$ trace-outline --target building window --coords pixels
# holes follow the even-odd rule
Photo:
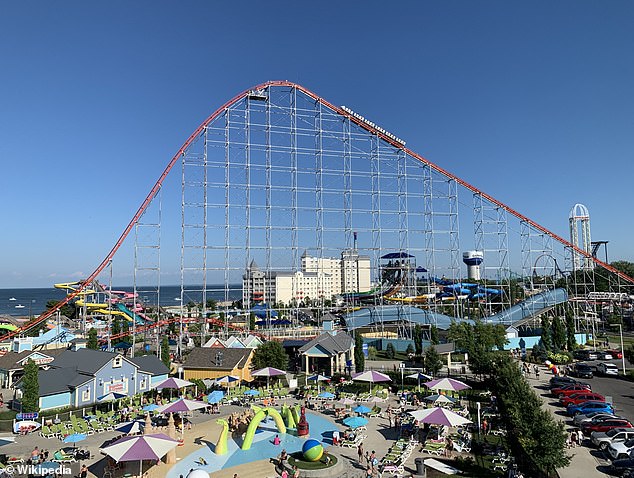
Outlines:
[[[143,390],[146,388],[146,380],[144,377],[140,382],[140,389]]]
[[[112,367],[115,368],[120,368],[122,365],[123,360],[122,356],[119,355],[113,359]]]
[[[86,388],[82,393],[81,400],[83,402],[85,402],[90,400],[90,389]]]

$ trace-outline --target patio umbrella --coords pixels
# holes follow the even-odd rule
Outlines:
[[[308,377],[307,376],[307,380],[316,382],[318,387],[318,394],[319,392],[319,383],[323,381],[329,381],[330,377],[319,374],[315,374]]]
[[[366,406],[360,405],[356,407],[352,410],[354,411],[361,414],[365,414],[370,412],[372,410]]]
[[[57,476],[56,471],[60,470],[60,468],[63,465],[60,463],[48,461],[49,462],[44,462],[36,466],[35,468],[40,476]]]
[[[82,433],[74,433],[76,434],[67,435],[62,441],[65,443],[73,443],[73,448],[77,442],[85,440],[87,437],[87,435]]]
[[[366,371],[358,373],[352,375],[352,380],[357,381],[364,381],[370,383],[370,394],[372,389],[372,383],[383,382],[387,382],[392,381],[390,377],[382,373],[374,371]]]
[[[173,377],[171,377],[164,380],[157,384],[154,388],[159,390],[166,389],[180,389],[185,387],[194,385],[193,383],[188,381]]]
[[[148,404],[142,408],[143,411],[152,412],[159,408],[159,405],[155,404]]]
[[[226,384],[228,385],[235,382],[239,382],[240,381],[240,377],[235,376],[231,375],[227,375],[218,378],[213,381],[217,384]]]
[[[218,403],[222,400],[224,396],[224,392],[219,390],[216,390],[207,396],[207,402],[210,404],[214,404]]]
[[[15,443],[15,437],[11,436],[1,436],[0,439],[0,446],[6,445],[11,443]]]
[[[140,467],[139,477],[143,475],[142,468],[143,460],[159,460],[171,450],[177,446],[179,442],[171,438],[164,434],[152,434],[148,435],[144,435],[121,438],[114,443],[100,450],[112,458],[117,462],[128,461],[139,461]]]
[[[162,406],[158,407],[155,411],[159,413],[176,413],[192,411],[197,409],[206,408],[209,404],[199,401],[190,400],[181,398],[181,399],[175,401]]]
[[[372,403],[378,403],[385,402],[385,399],[381,397],[376,396],[372,396],[368,401]]]
[[[448,378],[441,378],[443,379],[438,379],[427,382],[424,383],[429,389],[434,390],[448,390],[457,391],[472,388],[464,383],[460,381],[454,379]]]
[[[260,395],[260,392],[258,390],[254,389],[250,389],[246,391],[245,390],[244,395],[252,396],[256,396]]]
[[[417,381],[417,390],[420,391],[420,384],[421,380],[433,380],[433,377],[425,374],[421,372],[417,372],[417,373],[406,376],[406,378],[416,379]]]
[[[323,392],[318,395],[319,398],[330,399],[334,398],[335,396],[333,393],[329,392]]]
[[[441,407],[435,407],[431,408],[413,411],[408,413],[421,423],[426,423],[451,427],[459,426],[472,423],[472,421],[459,415],[456,413]]]
[[[423,399],[425,400],[436,404],[441,403],[455,403],[457,400],[448,396],[440,394],[434,394],[426,397]]]
[[[339,403],[345,406],[348,406],[353,405],[356,403],[355,400],[353,400],[347,397],[343,398],[344,399],[339,400]]]
[[[347,426],[353,429],[358,428],[358,427],[367,425],[368,421],[368,419],[363,417],[348,417],[342,421]]]
[[[99,403],[111,402],[111,410],[113,410],[114,406],[114,401],[122,399],[126,397],[127,395],[119,393],[114,392],[110,392],[106,394],[96,398]]]
[[[128,435],[137,434],[143,431],[145,426],[145,422],[138,420],[134,420],[119,425],[119,426],[115,427],[115,430],[119,431]]]
[[[266,367],[264,368],[256,371],[251,375],[256,376],[262,376],[267,378],[267,390],[269,387],[269,383],[270,377],[275,376],[286,375],[286,372],[272,367]]]

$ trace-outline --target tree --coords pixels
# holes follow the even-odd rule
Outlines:
[[[415,351],[414,346],[410,343],[408,343],[406,350],[406,354],[409,356],[413,355]]]
[[[413,332],[413,336],[415,351],[415,355],[417,356],[421,356],[422,354],[422,341],[423,337],[422,328],[420,324],[416,324],[416,325]]]
[[[115,316],[115,317],[112,321],[111,329],[111,333],[113,336],[118,335],[121,331],[121,322],[119,317]],[[120,339],[114,339],[112,343],[115,344],[120,342]]]
[[[541,319],[541,341],[543,345],[547,352],[552,350],[552,330],[550,322],[548,318],[544,315]]]
[[[436,376],[443,366],[443,362],[440,355],[437,351],[433,345],[426,350],[425,354],[424,363],[426,371],[430,373],[432,376]]]
[[[555,351],[559,351],[565,348],[567,342],[566,331],[561,319],[559,316],[554,316],[552,324],[552,338],[553,344]]]
[[[365,367],[365,357],[363,351],[363,342],[361,334],[357,331],[355,334],[355,347],[354,351],[355,369],[356,372],[363,372]]]
[[[69,304],[62,305],[59,310],[62,315],[71,319],[75,318],[77,309],[74,303]],[[46,310],[50,310],[59,304],[61,301],[51,299],[46,302]]]
[[[256,317],[254,313],[252,311],[249,315],[249,329],[253,331],[256,327]]]
[[[386,354],[387,358],[392,359],[396,358],[395,357],[396,352],[394,346],[391,342],[389,342],[386,347]]]
[[[432,345],[438,345],[439,343],[439,336],[438,329],[436,325],[431,325],[430,332],[430,341]]]
[[[575,349],[577,344],[575,334],[575,327],[574,316],[570,307],[566,307],[565,315],[566,331],[566,340],[567,350],[571,352]]]
[[[88,331],[87,348],[94,350],[96,350],[100,347],[98,345],[98,340],[96,328],[92,328]]]
[[[467,352],[469,356],[470,369],[476,374],[490,374],[494,369],[495,348],[502,350],[507,340],[504,326],[485,323],[477,319],[473,325],[466,322],[459,322],[453,321],[449,329],[448,336],[455,344],[457,349]]]
[[[24,367],[23,386],[22,411],[27,413],[32,412],[39,412],[39,383],[38,376],[39,368],[32,359],[29,359]]]
[[[281,344],[275,341],[269,341],[262,344],[256,348],[253,357],[252,362],[254,369],[260,369],[266,367],[272,367],[287,371],[288,365],[288,360],[289,358]]]
[[[171,369],[171,361],[169,345],[169,340],[167,336],[163,336],[161,343],[161,361],[165,364],[168,369]]]

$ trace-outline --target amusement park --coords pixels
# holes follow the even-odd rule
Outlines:
[[[402,139],[347,106],[337,106],[304,87],[290,81],[270,81],[245,90],[219,107],[192,133],[168,163],[110,251],[86,278],[55,283],[45,310],[26,310],[21,298],[4,298],[14,312],[3,316],[0,341],[0,377],[5,400],[14,412],[10,426],[19,438],[47,439],[36,446],[60,448],[49,456],[32,453],[34,466],[72,466],[76,476],[172,478],[236,477],[415,476],[550,476],[570,463],[564,448],[569,431],[552,424],[564,454],[537,458],[514,437],[521,425],[509,423],[511,383],[521,379],[526,393],[540,393],[551,377],[584,390],[573,378],[580,355],[613,362],[618,374],[627,379],[625,341],[633,327],[634,280],[620,264],[608,262],[608,240],[592,241],[589,209],[573,203],[566,221],[570,237],[562,237],[410,149]],[[28,397],[33,372],[38,385],[34,404]],[[86,457],[78,455],[77,441],[86,443]],[[18,464],[18,455],[3,464],[3,468]],[[179,211],[176,223],[165,211]]]

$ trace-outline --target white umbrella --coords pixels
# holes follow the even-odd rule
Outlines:
[[[315,381],[317,384],[318,389],[317,391],[319,394],[320,390],[319,382],[323,381],[327,381],[330,380],[330,377],[319,374],[315,374],[306,378],[308,379],[306,380]]]
[[[406,376],[406,378],[416,379],[417,381],[417,390],[420,391],[420,383],[421,379],[427,380],[431,380],[434,378],[421,372],[417,372],[417,373]]]
[[[443,425],[451,427],[459,426],[472,423],[472,421],[456,413],[441,407],[435,407],[431,408],[407,412],[421,423],[426,423],[439,425]]]
[[[181,378],[170,377],[158,383],[154,388],[160,390],[168,388],[169,389],[178,389],[194,385],[194,383],[185,380],[179,379]]]
[[[471,388],[470,386],[460,381],[454,379],[448,378],[441,378],[443,379],[438,379],[427,382],[425,384],[429,389],[434,390],[445,390],[458,391]]]
[[[267,390],[269,387],[269,383],[270,377],[275,376],[286,375],[286,372],[276,368],[272,367],[266,367],[264,368],[256,371],[251,374],[254,376],[265,376],[267,379]]]
[[[181,398],[181,399],[175,401],[161,406],[155,409],[155,413],[175,413],[186,412],[208,407],[209,405],[206,403],[199,401],[190,400]]]
[[[345,406],[350,406],[356,403],[355,400],[353,400],[347,397],[342,398],[344,399],[339,400],[339,404],[340,403]]]

